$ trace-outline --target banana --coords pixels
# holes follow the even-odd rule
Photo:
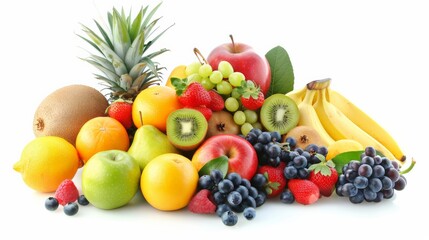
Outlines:
[[[354,104],[342,95],[336,91],[329,89],[328,91],[330,104],[331,103],[337,108],[346,116],[359,127],[366,132],[383,145],[394,155],[396,159],[400,160],[401,162],[405,162],[406,158],[405,154],[401,149],[398,144],[392,136],[379,124]]]
[[[305,96],[303,100],[298,106],[298,107],[300,115],[298,126],[299,125],[309,126],[315,129],[319,134],[321,138],[323,146],[327,147],[333,143],[334,141],[329,135],[326,131],[322,125],[316,112],[313,106],[313,100],[317,91],[318,90],[307,90]]]
[[[386,157],[392,160],[396,159],[392,153],[383,145],[359,127],[346,116],[337,108],[334,105],[327,101],[326,95],[327,89],[318,90],[320,94],[314,105],[315,110],[323,126],[331,137],[335,140],[346,139],[350,139],[360,142],[364,147],[371,146],[382,153]]]
[[[307,90],[307,87],[305,86],[301,89],[292,91],[286,94],[286,96],[287,96],[294,100],[297,105],[299,105],[303,100]]]

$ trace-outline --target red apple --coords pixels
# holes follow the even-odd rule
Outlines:
[[[237,172],[244,178],[249,180],[253,177],[257,170],[258,162],[257,153],[251,144],[246,140],[238,135],[230,134],[222,134],[213,136],[204,141],[202,145],[197,149],[192,158],[192,162],[198,171],[203,167],[205,163],[221,156],[225,156],[228,157],[229,166],[228,167],[228,172]]]
[[[255,84],[259,86],[262,92],[266,95],[270,87],[271,81],[271,71],[270,66],[267,60],[264,56],[259,55],[252,47],[246,44],[242,43],[235,43],[231,35],[231,43],[226,43],[222,44],[211,51],[207,58],[207,62],[212,66],[213,70],[217,69],[219,62],[223,61],[228,61],[233,67],[235,71],[243,73],[247,80],[252,80]]]

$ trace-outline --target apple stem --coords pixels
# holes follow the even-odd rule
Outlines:
[[[232,34],[229,35],[229,36],[231,40],[232,44],[232,48],[234,53],[236,53],[237,52],[235,48],[235,44],[234,39]]]
[[[193,50],[195,55],[197,56],[197,58],[201,64],[208,64],[208,62],[207,61],[199,50],[198,48],[194,48]]]

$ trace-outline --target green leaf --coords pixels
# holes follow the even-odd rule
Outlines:
[[[335,167],[339,175],[340,173],[341,175],[343,166],[350,162],[352,160],[359,160],[360,162],[360,158],[361,154],[365,151],[359,150],[361,151],[352,151],[341,153],[334,157],[331,161],[332,161],[335,163]]]
[[[285,94],[293,90],[294,82],[294,74],[292,64],[290,60],[289,56],[286,50],[282,46],[277,46],[272,49],[266,53],[265,57],[266,57],[269,63],[271,71],[271,84],[269,89],[265,97],[266,98],[274,94],[278,93]]]
[[[228,157],[224,156],[220,156],[220,157],[213,159],[207,162],[198,172],[199,176],[205,175],[209,175],[212,170],[216,169],[222,172],[223,173],[223,177],[225,177],[228,171],[228,166],[229,162],[228,161]]]

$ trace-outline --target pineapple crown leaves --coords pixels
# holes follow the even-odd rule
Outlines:
[[[324,156],[320,154],[316,154],[315,156],[321,160],[321,162],[316,164],[312,164],[308,169],[310,171],[314,171],[315,175],[316,174],[320,172],[323,176],[330,176],[332,172],[331,173],[331,168],[335,168],[335,163],[332,161],[327,161]]]
[[[247,81],[242,81],[241,86],[238,87],[238,91],[241,95],[242,97],[247,99],[251,97],[254,99],[258,99],[259,98],[260,88],[257,86],[256,86],[254,82],[250,80],[245,80]]]
[[[155,26],[161,18],[151,19],[162,3],[158,3],[150,12],[148,6],[141,8],[135,18],[131,19],[131,9],[129,15],[126,15],[124,10],[119,11],[115,8],[110,12],[107,13],[109,28],[103,28],[101,24],[95,20],[94,21],[100,33],[99,35],[89,28],[82,24],[82,30],[86,33],[87,37],[82,36],[78,34],[78,36],[95,48],[102,56],[92,54],[85,60],[102,72],[106,76],[96,75],[96,78],[105,82],[107,89],[114,91],[126,91],[130,90],[139,92],[142,87],[156,83],[161,81],[161,70],[166,68],[158,67],[159,63],[152,61],[153,58],[170,50],[164,48],[151,53],[147,53],[148,50],[173,24],[156,35],[154,33],[159,29]],[[128,78],[123,74],[128,74],[132,80],[132,85],[122,81]],[[136,82],[140,76],[145,77]]]

